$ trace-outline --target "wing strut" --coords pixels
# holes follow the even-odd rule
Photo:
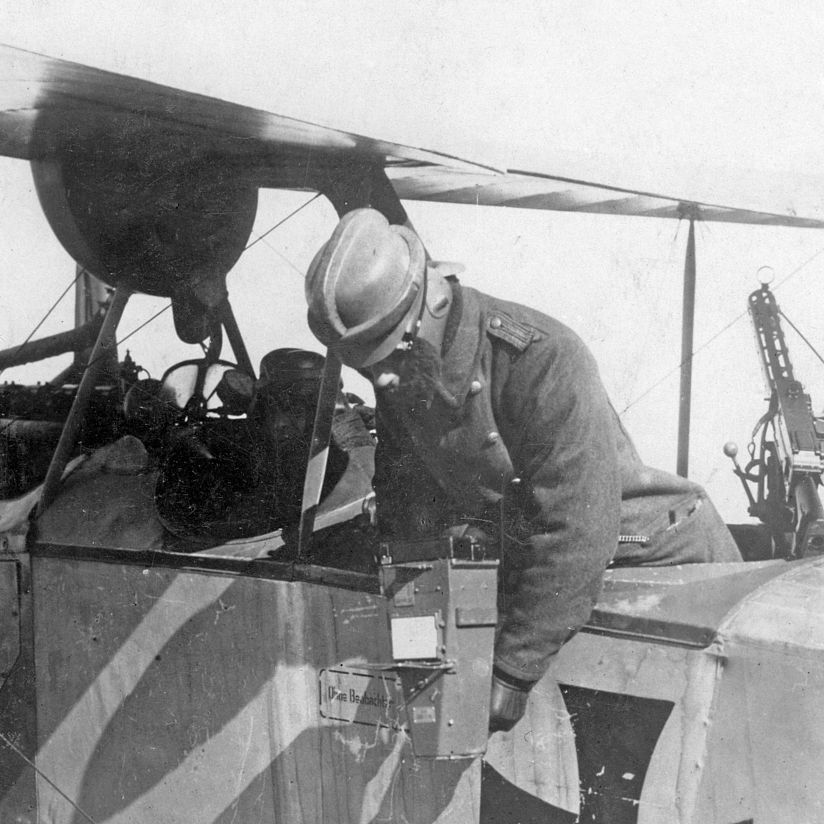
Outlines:
[[[683,477],[688,475],[691,404],[692,368],[695,305],[696,268],[695,237],[695,218],[690,218],[685,260],[683,288],[682,329],[682,340],[680,373],[680,393],[677,452],[677,474]]]
[[[253,378],[255,377],[255,372],[249,355],[247,350],[228,297],[225,297],[219,309],[219,316],[228,337],[236,360],[239,366]]]
[[[304,484],[301,515],[298,539],[298,559],[303,562],[307,561],[317,511],[321,496],[328,458],[336,399],[340,390],[341,362],[331,351],[327,351],[321,383],[310,447],[309,459]]]
[[[298,560],[304,562],[308,560],[316,515],[320,501],[327,463],[331,438],[335,405],[340,388],[342,363],[331,350],[327,350],[312,434],[307,470],[304,483],[298,538]],[[327,181],[328,185],[321,189],[341,217],[352,209],[367,206],[377,209],[392,223],[402,224],[413,228],[406,212],[384,170],[373,165],[363,179],[353,181],[345,176]]]
[[[110,298],[110,289],[104,282],[95,277],[80,264],[76,264],[77,281],[75,287],[75,327],[79,327],[89,322],[100,314],[100,309],[107,304]],[[116,345],[103,354],[105,372],[113,382],[117,380],[119,373],[119,361]],[[91,348],[84,351],[75,353],[72,367],[78,376],[82,373],[82,369],[90,362]]]
[[[126,288],[121,286],[116,289],[91,354],[89,362],[84,372],[73,401],[71,409],[62,431],[58,444],[52,457],[44,483],[37,512],[38,516],[47,508],[54,498],[60,481],[79,434],[92,392],[99,377],[106,367],[108,353],[116,346],[115,335],[118,324],[131,292]]]

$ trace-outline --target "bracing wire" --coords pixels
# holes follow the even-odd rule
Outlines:
[[[310,198],[249,243],[243,250],[246,251],[266,237],[320,197],[320,193],[316,193]],[[73,279],[19,347],[18,353],[22,350],[65,296],[87,270],[81,268],[78,272],[77,276]],[[120,345],[152,322],[171,307],[171,303],[165,306],[125,336],[116,341],[116,346]],[[91,367],[91,361],[86,368]],[[0,370],[1,375],[6,370]]]
[[[275,224],[272,227],[249,243],[243,250],[246,251],[259,242],[297,214],[321,196],[320,191],[312,197]]]
[[[246,251],[259,242],[263,241],[266,237],[320,197],[319,191],[248,244],[243,250]],[[27,344],[53,311],[79,279],[87,271],[80,267],[77,275],[69,284],[20,346],[18,352]],[[116,341],[115,346],[119,346],[131,337],[143,329],[171,307],[170,302],[122,338]],[[20,420],[20,416],[13,416],[0,430],[0,436],[16,422]],[[85,369],[89,368],[95,361],[91,361],[86,365]],[[6,370],[0,370],[1,375]]]
[[[161,314],[168,310],[171,306],[171,304],[167,304],[148,319],[121,339],[117,341],[115,345],[118,346],[150,323]],[[0,435],[4,434],[14,423],[21,419],[19,415],[11,418],[0,430]],[[103,356],[101,355],[96,359],[89,362],[84,368],[87,369]],[[71,283],[52,308],[53,309],[71,287]],[[27,341],[32,337],[30,335]],[[0,374],[2,374],[2,370],[0,370]],[[34,334],[35,329],[32,334]]]
[[[171,308],[172,304],[168,303],[133,330],[120,339],[115,341],[115,346],[119,346],[138,332],[144,328],[165,312]],[[91,361],[86,365],[85,369],[87,369],[104,356],[103,354],[96,359]]]
[[[694,360],[698,354],[705,350],[749,313],[746,308],[694,350],[690,355],[681,361],[626,405],[618,414],[622,416],[630,409],[636,405],[669,379],[687,364]],[[776,291],[783,286],[793,277],[817,258],[824,253],[824,246],[804,261],[773,287],[772,292]]]
[[[73,800],[9,739],[0,731],[0,740],[4,743],[29,766],[79,813],[84,819],[92,824],[98,824],[95,820]],[[77,282],[85,270],[80,268],[76,276],[69,284],[20,346],[17,353],[29,342],[52,312]],[[244,252],[250,248],[286,222],[319,197],[319,192],[246,246]],[[171,307],[170,303],[163,307],[140,325],[115,343],[120,345],[152,322]],[[0,435],[14,423],[20,417],[15,417],[0,430]],[[89,368],[93,362],[89,362],[85,368]],[[0,370],[1,375],[4,370]]]
[[[86,270],[79,267],[77,274],[51,306],[17,349],[15,355],[19,355],[32,338],[70,290],[77,282]],[[4,368],[0,370],[0,376],[6,370]]]
[[[281,226],[297,214],[320,196],[320,192],[315,195],[298,207],[248,244],[243,250],[246,251],[269,235],[276,229]],[[127,340],[145,327],[170,308],[173,304],[169,303],[129,333],[115,342],[118,347]]]
[[[304,277],[305,273],[286,256],[267,241],[263,240],[264,245],[269,249],[301,277]]]
[[[788,317],[783,311],[779,310],[781,317],[786,321],[822,364],[824,364],[824,357],[820,354],[809,340]]]
[[[0,739],[29,766],[35,771],[35,773],[45,781],[58,793],[81,815],[92,824],[97,824],[97,822],[63,791],[61,790],[59,786],[40,770],[34,762],[30,759],[10,740],[0,731]]]
[[[24,341],[20,345],[17,350],[16,354],[19,354],[50,315],[86,271],[82,266],[78,271],[75,277],[68,285],[32,330]],[[6,432],[16,421],[20,419],[20,416],[13,416],[0,430],[0,435]],[[0,376],[6,370],[4,368],[0,370]]]

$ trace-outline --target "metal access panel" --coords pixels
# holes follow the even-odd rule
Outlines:
[[[434,541],[393,543],[384,546],[381,571],[382,589],[388,600],[388,613],[393,662],[401,680],[409,730],[415,755],[423,758],[450,759],[473,758],[485,752],[488,738],[488,714],[495,626],[497,622],[497,559],[486,557],[482,546],[471,541],[450,538]]]

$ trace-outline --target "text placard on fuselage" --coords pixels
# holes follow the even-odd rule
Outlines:
[[[332,720],[360,723],[369,725],[393,727],[397,726],[402,694],[399,683],[394,675],[389,676],[367,671],[336,668],[322,669],[319,674],[320,712],[322,717]]]

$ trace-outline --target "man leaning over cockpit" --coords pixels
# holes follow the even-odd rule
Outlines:
[[[502,545],[498,620],[490,711],[490,730],[509,730],[524,713],[528,692],[547,671],[555,654],[586,622],[601,591],[603,572],[610,564],[669,564],[741,560],[735,542],[703,489],[690,481],[644,465],[609,402],[593,358],[581,339],[562,323],[527,307],[495,298],[460,284],[454,267],[429,261],[419,236],[406,227],[392,226],[374,209],[359,209],[345,215],[314,259],[306,278],[309,324],[317,338],[345,363],[369,375],[376,390],[378,442],[374,483],[381,536],[410,538],[477,531]]]

